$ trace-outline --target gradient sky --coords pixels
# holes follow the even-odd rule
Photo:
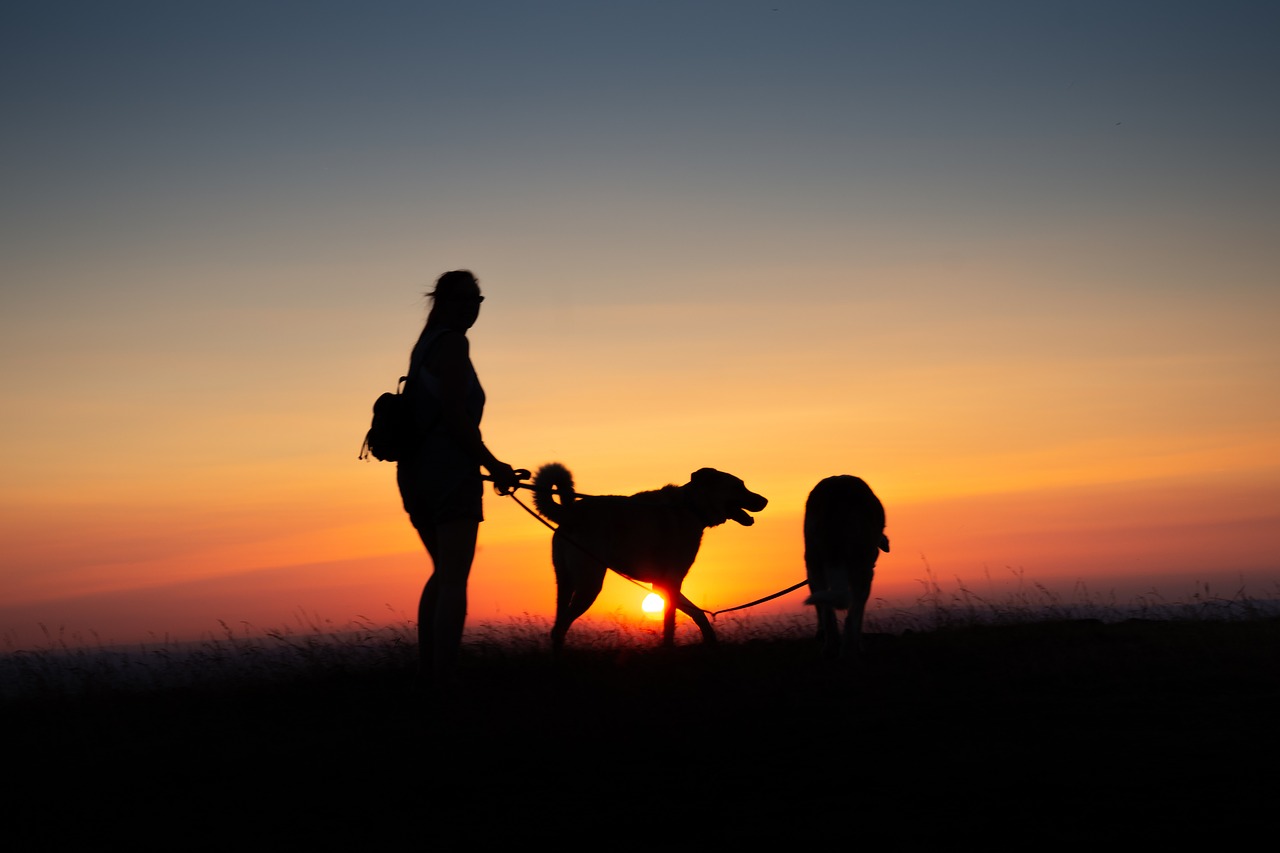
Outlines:
[[[731,471],[772,500],[755,527],[710,530],[685,591],[708,610],[730,607],[800,581],[802,501],[818,479],[843,472],[863,476],[885,501],[894,551],[882,558],[874,595],[910,602],[930,575],[998,597],[1030,585],[1115,598],[1280,593],[1280,51],[1280,6],[1255,2],[249,2],[7,3],[0,13],[0,277],[0,625],[8,648],[45,642],[44,631],[120,642],[303,623],[407,619],[430,566],[398,502],[392,464],[356,461],[373,397],[395,386],[427,307],[422,295],[445,269],[472,268],[488,298],[471,340],[489,402],[483,432],[498,456],[522,468],[564,461],[586,493],[626,493],[682,481],[703,465]],[[475,620],[548,615],[554,606],[548,532],[509,500],[488,496],[470,602]],[[595,612],[638,611],[640,592],[612,578]],[[770,606],[798,612],[799,594]]]

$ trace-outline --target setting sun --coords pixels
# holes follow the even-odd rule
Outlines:
[[[650,592],[644,599],[642,603],[642,610],[647,614],[661,614],[664,609],[664,601],[662,597],[656,593]]]

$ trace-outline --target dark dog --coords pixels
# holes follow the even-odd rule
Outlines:
[[[552,539],[552,557],[557,586],[556,618],[552,631],[553,650],[560,651],[571,624],[588,610],[600,592],[607,569],[651,585],[664,598],[663,645],[673,645],[676,608],[688,614],[700,628],[705,642],[715,642],[715,634],[703,611],[681,594],[681,586],[697,555],[704,530],[732,519],[747,527],[755,521],[746,511],[758,512],[767,506],[766,498],[747,489],[741,479],[708,467],[694,472],[688,484],[623,496],[576,497],[571,473],[560,463],[550,463],[539,470],[533,480],[534,504],[539,513],[559,526]]]
[[[884,534],[886,520],[883,505],[867,484],[859,478],[847,474],[823,479],[810,492],[806,504],[804,523],[805,561],[810,594],[805,603],[816,606],[819,634],[826,657],[855,656],[861,649],[862,623],[879,551],[889,552],[889,540]],[[842,637],[838,624],[836,610],[847,610]]]

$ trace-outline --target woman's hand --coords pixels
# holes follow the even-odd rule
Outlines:
[[[510,495],[519,487],[522,479],[527,479],[530,475],[528,471],[514,469],[509,465],[496,459],[493,464],[486,466],[494,485],[495,492],[501,495]]]

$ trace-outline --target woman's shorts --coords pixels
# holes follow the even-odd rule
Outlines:
[[[428,458],[416,458],[397,463],[397,480],[404,508],[416,529],[422,529],[450,521],[463,520],[483,521],[483,484],[478,467],[468,466],[460,468],[457,464],[435,464]]]

